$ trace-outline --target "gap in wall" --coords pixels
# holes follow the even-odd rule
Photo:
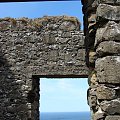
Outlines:
[[[88,82],[87,78],[40,78],[40,95],[39,106],[40,116],[40,120],[48,120],[46,119],[52,120],[61,119],[59,120],[66,119],[72,120],[73,115],[74,116],[74,120],[79,120],[80,118],[89,120],[88,118],[90,118],[90,110],[88,105],[87,104],[87,97]]]

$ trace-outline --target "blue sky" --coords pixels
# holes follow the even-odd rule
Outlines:
[[[19,2],[7,3],[0,3],[0,18],[7,17],[11,17],[15,18],[24,17],[22,16],[32,18],[43,17],[45,15],[53,16],[64,15],[74,16],[78,18],[81,22],[83,25],[82,8],[81,1],[48,1],[44,2],[23,2],[17,3]]]
[[[87,91],[88,87],[87,78],[66,78],[54,79],[48,78],[50,79],[43,78],[41,79],[40,80],[40,96],[41,94],[40,101],[40,111],[43,112],[76,112],[85,111],[89,111],[89,106],[87,104]]]

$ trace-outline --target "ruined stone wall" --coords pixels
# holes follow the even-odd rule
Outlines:
[[[88,73],[88,70],[86,66],[85,60],[85,56],[84,37],[82,31],[80,31],[80,24],[76,18],[72,17],[63,16],[55,17],[49,17],[45,17],[36,19],[29,19],[25,18],[17,19],[8,18],[0,19],[0,120],[38,120],[39,112],[39,78],[42,77],[87,77]]]
[[[92,115],[92,119],[95,120],[120,120],[120,0],[82,0],[83,5],[84,21],[84,31],[86,38],[85,37],[85,42],[87,54],[87,64],[89,68],[89,83],[90,87],[88,91],[88,103],[91,109]]]

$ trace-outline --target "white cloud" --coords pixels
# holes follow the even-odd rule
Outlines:
[[[72,88],[72,84],[71,86],[70,82],[67,81],[69,80],[61,79],[59,81],[58,79],[57,85],[59,89],[63,90],[67,90]]]

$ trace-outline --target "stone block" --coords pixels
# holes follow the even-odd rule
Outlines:
[[[89,61],[91,64],[95,64],[94,63],[96,59],[96,52],[92,51],[90,51],[89,54]]]
[[[97,7],[97,0],[88,0],[87,2],[87,6],[90,7],[95,8],[93,7]]]
[[[100,4],[97,8],[97,12],[96,13],[98,18],[104,19],[111,20],[119,21],[120,19],[120,6],[114,6],[106,4]]]
[[[97,105],[97,100],[96,96],[89,96],[88,99],[88,103],[90,107],[93,107]]]
[[[105,41],[101,43],[100,43],[97,48],[96,51],[99,56],[103,56],[107,54],[119,54],[120,52],[120,43],[119,42],[111,41]]]
[[[100,5],[100,3],[104,4],[102,3],[107,4],[114,4],[112,5],[117,4],[119,5],[120,4],[120,0],[97,0]]]
[[[92,88],[88,90],[89,95],[94,96],[96,96],[96,88]]]
[[[118,115],[115,115],[111,116],[107,116],[105,120],[120,120],[120,116]]]
[[[101,102],[100,106],[103,111],[108,113],[109,115],[116,114],[120,114],[120,99],[116,99],[109,101],[105,101]]]
[[[107,100],[115,98],[116,94],[116,91],[114,89],[107,87],[103,85],[102,85],[98,87],[97,88],[97,93],[96,91],[97,99],[109,99]]]
[[[71,33],[69,32],[63,32],[62,35],[63,38],[68,38],[72,37]]]
[[[43,42],[46,44],[52,44],[56,42],[55,39],[54,35],[50,34],[51,33],[46,33],[45,35],[44,33]]]
[[[107,83],[116,84],[120,84],[120,56],[108,56],[106,57],[100,58],[96,60],[95,67],[95,68],[97,72],[97,78],[100,84],[101,83]]]
[[[93,116],[93,120],[101,120],[102,119],[103,120],[104,116],[105,118],[104,113],[100,112],[96,112]]]
[[[88,84],[93,88],[97,86],[99,84],[97,82],[96,71],[93,71],[89,73],[88,80]]]
[[[120,5],[120,0],[86,0],[88,1],[83,0],[84,4],[87,4],[88,9],[92,9],[96,8],[99,4],[107,4],[116,5]]]
[[[96,24],[96,14],[94,13],[95,14],[91,14],[88,19],[88,24],[89,22],[88,28],[89,28],[94,25]]]
[[[71,23],[73,22],[67,21],[65,21],[59,26],[60,30],[67,31],[75,30],[76,28],[75,24]]]
[[[109,21],[106,25],[101,28],[98,28],[96,34],[95,42],[95,46],[104,41],[120,41],[120,24],[118,23],[117,25],[117,23],[113,21]]]

